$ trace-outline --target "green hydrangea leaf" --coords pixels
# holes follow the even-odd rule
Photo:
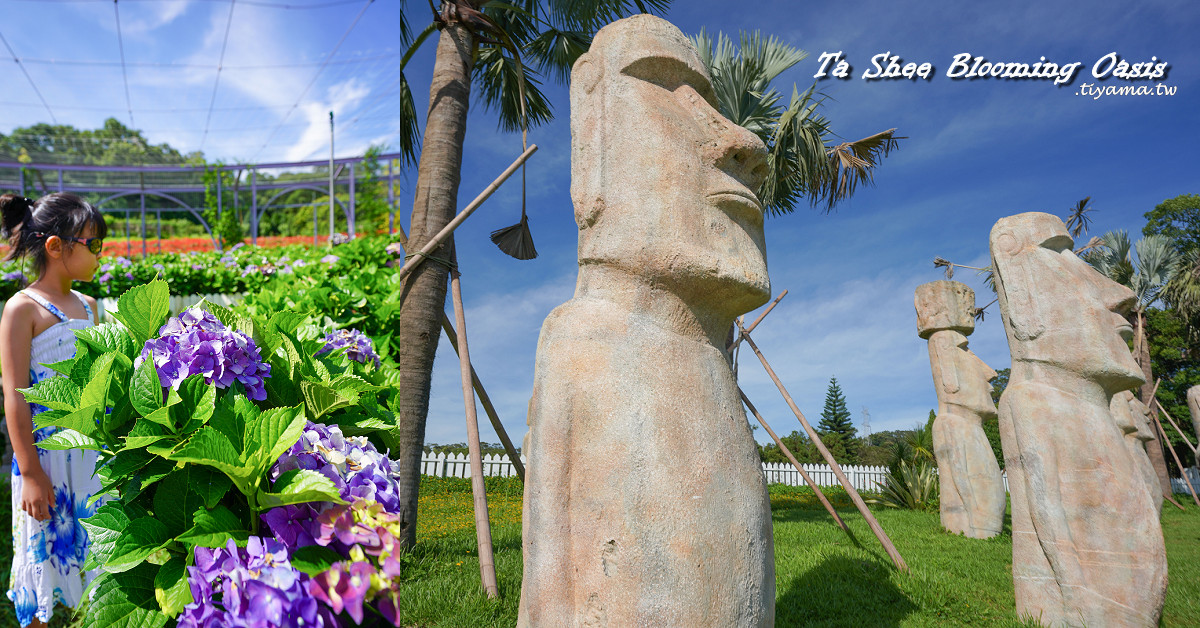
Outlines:
[[[184,534],[177,537],[178,541],[192,545],[213,548],[224,547],[227,541],[231,539],[240,547],[244,547],[250,534],[242,521],[226,507],[220,505],[212,509],[197,511],[194,515],[192,528]]]
[[[147,516],[131,520],[113,543],[111,552],[103,565],[104,570],[110,573],[117,573],[129,570],[143,563],[147,557],[167,544],[172,539],[167,526],[156,518]]]
[[[81,449],[100,451],[102,447],[100,442],[93,438],[84,435],[74,430],[64,429],[36,443],[36,447],[46,450],[58,450]]]
[[[136,345],[143,345],[149,339],[157,336],[159,330],[169,317],[169,287],[165,281],[156,279],[147,284],[131,288],[118,299],[118,311],[110,313],[132,333]]]
[[[342,556],[332,549],[318,545],[311,545],[298,548],[290,554],[289,561],[293,568],[314,577],[330,568],[333,564],[345,560]]]
[[[114,352],[120,353],[130,359],[135,358],[141,347],[135,344],[134,340],[126,329],[119,325],[111,323],[103,323],[99,325],[75,331],[76,337],[99,353]]]
[[[347,503],[341,498],[339,489],[329,478],[316,471],[304,469],[296,469],[283,473],[274,484],[272,492],[261,492],[256,496],[260,508],[272,508],[285,505],[312,502],[320,502]]]
[[[157,565],[143,564],[122,573],[105,573],[100,575],[94,583],[94,592],[83,623],[91,628],[161,628],[170,619],[160,611],[155,595],[155,577],[160,569]]]
[[[160,567],[154,579],[155,597],[163,613],[169,617],[174,618],[189,604],[194,601],[188,582],[185,557],[181,555],[174,555]]]
[[[64,377],[54,377],[42,381],[31,387],[17,390],[25,397],[26,402],[39,404],[51,409],[73,411],[78,408],[82,392],[81,388],[68,378]]]

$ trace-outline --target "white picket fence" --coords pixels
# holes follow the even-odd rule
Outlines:
[[[1187,477],[1193,487],[1200,493],[1200,471],[1193,467],[1186,468]],[[1180,493],[1191,494],[1183,478],[1171,478],[1172,489],[1174,493]]]

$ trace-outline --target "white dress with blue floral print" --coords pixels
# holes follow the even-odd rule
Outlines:
[[[100,482],[93,474],[98,456],[96,452],[84,450],[43,450],[38,448],[39,462],[52,483],[56,502],[49,521],[37,521],[20,508],[23,479],[15,457],[12,463],[12,528],[14,553],[8,596],[14,605],[17,618],[21,626],[28,626],[35,618],[48,623],[55,605],[59,603],[71,608],[78,606],[83,590],[96,574],[82,570],[88,545],[88,536],[80,521],[93,515],[102,500],[90,506],[86,502],[100,490]],[[73,358],[75,348],[75,331],[93,326],[91,309],[79,294],[75,293],[84,304],[88,319],[70,319],[56,307],[35,294],[23,292],[59,317],[60,322],[34,337],[31,344],[30,385],[60,374],[43,365]],[[48,427],[35,431],[35,442],[42,441],[58,428]],[[31,404],[32,415],[47,409],[43,406]]]

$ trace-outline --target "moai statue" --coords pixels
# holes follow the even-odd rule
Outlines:
[[[1000,219],[990,233],[990,246],[1001,312],[1013,360],[1009,383],[1000,401],[999,419],[1012,505],[1013,573],[1017,612],[1052,626],[1157,626],[1165,594],[1167,571],[1164,543],[1155,505],[1110,410],[1111,396],[1142,384],[1142,373],[1125,344],[1133,331],[1125,317],[1136,298],[1130,290],[1102,276],[1073,253],[1073,242],[1060,219],[1045,213],[1027,213]]]
[[[967,337],[974,329],[974,292],[963,283],[941,280],[917,286],[915,298],[919,336],[927,340],[938,405],[937,415],[933,427],[933,440],[939,475],[941,524],[947,530],[974,538],[990,538],[1001,533],[1006,506],[1006,495],[1002,473],[982,426],[982,420],[997,418],[989,383],[997,374],[967,348]]]
[[[575,297],[549,314],[540,333],[529,413],[528,458],[523,517],[524,569],[518,626],[772,626],[775,597],[771,512],[760,462],[724,347],[734,317],[765,303],[769,296],[762,209],[755,195],[767,171],[762,141],[720,115],[707,71],[689,40],[673,25],[657,17],[639,14],[604,27],[574,66],[571,78],[572,196],[579,233],[579,272]]]
[[[1189,388],[1186,395],[1187,403],[1192,421],[1195,435],[1200,439],[1200,384]],[[1200,456],[1198,456],[1196,465],[1198,470],[1200,470]]]
[[[1158,477],[1147,453],[1147,443],[1155,440],[1150,423],[1149,408],[1130,391],[1122,391],[1113,396],[1110,405],[1110,410],[1114,420],[1125,436],[1126,445],[1130,450],[1135,466],[1135,473],[1139,474],[1146,482],[1145,488],[1151,495],[1157,511],[1161,516],[1163,501]]]

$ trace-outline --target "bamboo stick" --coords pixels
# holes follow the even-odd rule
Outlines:
[[[466,332],[465,315],[461,293],[460,274],[455,267],[451,272],[451,285],[456,322],[462,380],[462,386],[466,415],[476,533],[482,585],[488,597],[493,599],[498,597],[498,588],[496,576],[485,486],[483,476],[482,458],[468,349]]]
[[[512,464],[519,479],[524,483],[525,475],[525,470],[519,454],[513,445],[481,381],[472,365],[471,370],[471,381],[480,403],[483,407]],[[458,355],[457,333],[448,316],[443,311],[441,323],[442,328],[453,348]],[[399,237],[402,246],[407,247],[407,237],[401,224],[395,224],[396,233]]]
[[[785,387],[745,329],[739,325],[741,335],[757,356],[789,406],[822,456],[826,460],[877,538],[900,571],[908,572],[907,565],[892,542],[849,481],[838,464],[797,406]]]
[[[1186,435],[1179,427],[1163,406],[1160,401],[1155,398],[1154,401],[1157,405],[1160,411],[1168,420],[1173,427],[1181,437],[1186,445],[1195,453],[1197,453],[1197,447],[1192,445]]]
[[[739,393],[743,402],[768,433],[787,458],[796,469],[804,480],[815,492],[819,500],[829,513],[840,528],[849,533],[849,529],[837,513],[819,487],[798,462],[792,453],[766,422],[739,386]]]
[[[1181,475],[1191,494],[1196,505],[1200,508],[1200,497],[1198,497],[1195,489],[1192,485],[1186,471],[1173,447],[1169,446],[1169,440],[1160,420],[1155,416],[1155,425],[1165,444],[1165,447],[1171,454],[1181,472]]]
[[[1187,476],[1186,470],[1181,463],[1179,458],[1173,447],[1167,446],[1166,449],[1170,451],[1172,456],[1181,472],[1181,475],[1191,494],[1196,505],[1200,507],[1200,497],[1198,497],[1195,489]],[[1163,428],[1160,420],[1155,417],[1155,423],[1159,433],[1165,441],[1168,437]]]
[[[749,327],[745,328],[745,333],[751,333],[783,298],[788,294],[788,290],[786,289],[781,292],[761,314],[751,323]],[[740,343],[742,339],[741,336],[737,336],[726,350],[731,353]]]
[[[460,212],[416,253],[409,258],[397,275],[402,279],[414,269],[435,249],[443,243],[464,220],[468,217],[538,149],[536,144],[530,146],[498,177],[490,184],[465,208]]]

